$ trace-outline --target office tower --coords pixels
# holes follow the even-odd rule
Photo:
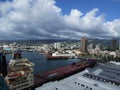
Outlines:
[[[81,38],[80,50],[82,54],[83,52],[83,54],[87,53],[87,43],[88,41],[86,37],[85,37]]]
[[[60,49],[61,47],[60,43],[58,42],[56,43],[54,43],[54,49]]]
[[[111,44],[111,50],[115,51],[117,48],[117,40],[116,39],[112,39]]]

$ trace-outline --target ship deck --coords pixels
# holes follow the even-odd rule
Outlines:
[[[95,65],[95,64],[93,61],[92,63],[88,62],[86,64],[86,61],[84,61],[82,62],[76,63],[66,66],[52,70],[45,72],[37,74],[35,74],[35,87],[39,87],[39,86],[43,85],[43,84],[51,81],[60,80],[74,74],[79,72],[87,68],[88,67]]]

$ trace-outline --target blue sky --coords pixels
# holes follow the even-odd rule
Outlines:
[[[120,6],[120,0],[0,0],[0,33],[0,39],[4,40],[4,39],[8,40],[19,39],[58,39],[70,39],[68,38],[75,39],[79,39],[82,37],[105,39],[116,38],[120,38],[120,14],[119,10]]]
[[[94,8],[99,8],[99,12],[98,14],[102,13],[105,14],[106,19],[108,20],[112,20],[118,18],[120,18],[120,10],[119,12],[120,6],[120,0],[56,0],[56,5],[61,8],[62,8],[62,12],[63,14],[67,14],[69,13],[71,9],[77,9],[85,13],[89,11]]]

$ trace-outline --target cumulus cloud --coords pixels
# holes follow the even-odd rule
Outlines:
[[[56,6],[55,4],[55,0],[14,0],[12,1],[0,2],[0,39],[41,39],[56,38],[60,38],[64,39],[65,38],[78,39],[85,36],[91,38],[103,38],[120,37],[120,29],[119,31],[120,23],[120,19],[116,19],[112,21],[106,21],[104,15],[102,14],[98,15],[99,9],[97,8],[95,8],[89,11],[90,12],[83,13],[79,10],[75,9],[71,9],[71,11],[69,14],[65,15],[62,14],[62,9]]]

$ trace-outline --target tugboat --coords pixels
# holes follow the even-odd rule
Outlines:
[[[6,76],[6,80],[8,85],[10,89],[11,90],[30,90],[28,89],[34,90],[34,79],[33,66],[35,65],[26,58],[22,58],[21,53],[17,51],[18,52],[14,52],[13,57],[10,61],[8,67],[8,75]]]

